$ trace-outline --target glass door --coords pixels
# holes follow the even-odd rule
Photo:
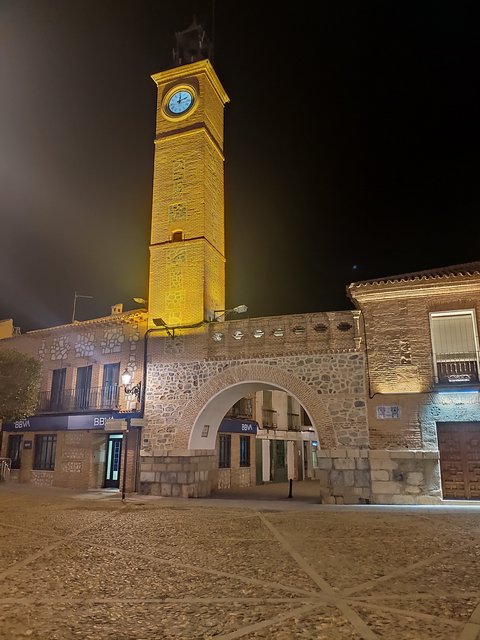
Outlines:
[[[107,447],[107,451],[106,466],[105,479],[104,488],[119,488],[120,484],[120,476],[121,458],[123,434],[111,434],[108,436]]]

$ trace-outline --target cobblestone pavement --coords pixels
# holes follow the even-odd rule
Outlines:
[[[480,507],[427,507],[331,506],[291,500],[177,499],[128,495],[124,503],[118,493],[94,492],[79,495],[67,490],[41,489],[2,483],[0,487],[0,639],[7,640],[29,638],[37,640],[206,640],[210,639],[277,640],[472,640],[480,638]]]

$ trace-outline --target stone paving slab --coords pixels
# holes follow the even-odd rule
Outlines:
[[[258,602],[245,604],[232,602],[214,604],[206,603],[170,604],[146,602],[141,603],[118,600],[112,603],[92,603],[72,604],[62,606],[49,604],[24,605],[21,609],[25,621],[19,624],[19,615],[11,609],[3,614],[1,604],[2,628],[0,638],[27,637],[36,640],[62,640],[76,637],[85,640],[157,640],[190,640],[195,637],[209,639],[235,631],[240,627],[257,625],[265,620],[274,619],[281,613],[292,609],[291,605]]]
[[[70,491],[0,484],[0,640],[177,640],[473,640],[480,640],[480,509],[393,508],[364,505],[358,507],[279,501],[150,498],[132,495],[122,502],[118,494],[85,495]]]
[[[444,594],[426,593],[417,592],[413,594],[402,595],[389,593],[379,592],[370,596],[361,596],[357,598],[349,598],[348,600],[353,606],[365,604],[374,608],[378,607],[386,609],[398,607],[410,612],[417,612],[452,621],[467,622],[472,615],[478,603],[478,593],[474,592],[470,594],[464,592],[458,593],[449,589],[448,596]]]

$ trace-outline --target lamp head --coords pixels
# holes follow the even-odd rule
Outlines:
[[[248,311],[248,309],[247,305],[242,304],[233,308],[232,311],[236,313],[244,313]]]
[[[126,387],[131,383],[132,379],[132,375],[128,369],[124,369],[126,370],[121,374],[122,384]]]
[[[242,304],[232,308],[226,309],[214,310],[214,321],[217,321],[221,319],[226,317],[230,313],[245,313],[248,309],[247,305]]]

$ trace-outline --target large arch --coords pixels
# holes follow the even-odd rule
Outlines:
[[[324,449],[336,447],[336,438],[331,417],[321,396],[308,385],[293,374],[271,365],[249,364],[229,367],[206,382],[186,406],[176,435],[175,448],[202,449],[214,449],[218,427],[224,415],[235,402],[254,390],[265,389],[273,387],[287,392],[299,401],[307,413],[317,434],[320,447]],[[211,426],[206,437],[201,435],[206,424]]]

